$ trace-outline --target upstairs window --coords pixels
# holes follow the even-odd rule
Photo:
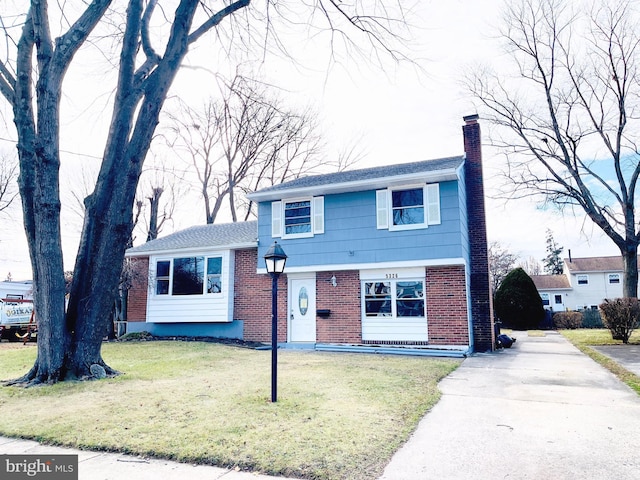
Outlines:
[[[581,274],[583,275],[577,275],[577,284],[580,285],[588,285],[589,283],[589,279],[588,275]]]
[[[272,237],[294,238],[311,237],[315,235],[324,233],[324,196],[315,197],[291,200],[287,200],[272,202],[271,206],[272,214]]]
[[[620,274],[618,273],[610,273],[612,274],[608,274],[608,280],[609,284],[619,284],[620,282]]]
[[[441,223],[440,208],[439,184],[424,185],[380,190],[376,191],[376,213],[378,229],[401,230],[422,228]]]
[[[311,203],[310,199],[305,201],[289,202],[284,202],[284,231],[285,235],[289,235],[306,234],[311,233]]]
[[[424,202],[424,190],[420,188],[403,190],[395,190],[391,191],[392,207],[392,223],[394,226],[407,225],[422,225],[425,223]]]

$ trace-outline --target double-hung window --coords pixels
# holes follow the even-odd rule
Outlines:
[[[541,293],[540,296],[541,297],[543,306],[549,306],[550,304],[550,294],[548,293]]]
[[[612,273],[608,274],[608,280],[609,284],[619,284],[620,282],[620,274],[618,273]]]
[[[310,234],[312,230],[311,225],[312,218],[311,213],[311,200],[301,200],[303,201],[288,202],[284,202],[284,234],[287,236],[302,234]]]
[[[378,229],[402,230],[422,228],[441,223],[439,184],[420,185],[385,189],[376,191],[376,213]]]
[[[324,233],[324,196],[312,197],[278,201],[272,202],[271,206],[272,214],[272,237],[295,238],[311,237],[315,235]]]
[[[588,285],[589,283],[589,276],[585,274],[581,274],[577,275],[577,284],[580,285]]]
[[[222,292],[222,257],[216,256],[211,257],[199,256],[192,257],[180,257],[167,260],[157,260],[155,271],[155,294],[176,296],[191,295],[201,295]]]
[[[399,318],[414,317],[425,317],[424,292],[424,280],[407,281],[393,280],[390,281],[364,282],[364,308],[366,317],[375,317],[386,316]]]

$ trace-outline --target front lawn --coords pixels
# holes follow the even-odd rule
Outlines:
[[[436,383],[460,364],[459,360],[361,354],[326,353],[279,350],[278,403],[270,403],[271,353],[213,343],[153,341],[104,344],[103,355],[109,365],[124,373],[116,378],[90,382],[65,383],[28,389],[0,387],[0,434],[34,439],[41,442],[82,448],[113,451],[264,472],[268,474],[320,479],[366,479],[378,477],[393,453],[406,440],[421,418],[440,398]],[[6,380],[24,374],[33,363],[37,351],[32,345],[19,348],[0,348],[0,375]]]

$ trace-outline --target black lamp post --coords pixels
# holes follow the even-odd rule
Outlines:
[[[272,365],[271,388],[271,402],[277,402],[277,302],[278,278],[281,273],[283,273],[286,262],[287,256],[284,252],[281,246],[275,242],[270,247],[264,256],[267,272],[272,276]]]

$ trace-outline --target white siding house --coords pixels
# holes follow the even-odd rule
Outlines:
[[[532,278],[543,300],[545,309],[553,311],[597,309],[604,299],[609,299],[622,297],[623,264],[620,255],[610,257],[564,258],[563,275],[534,275]]]

